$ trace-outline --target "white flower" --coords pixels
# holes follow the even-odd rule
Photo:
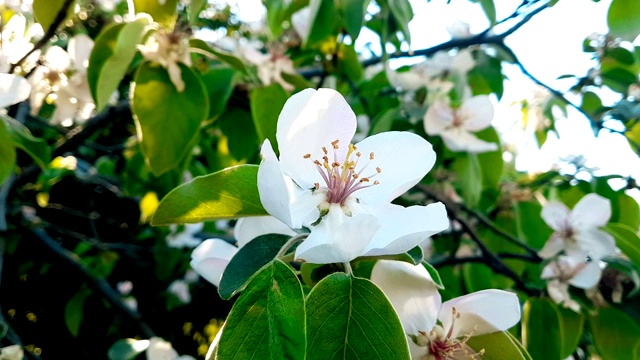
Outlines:
[[[204,227],[204,223],[198,223],[194,224],[185,224],[184,228],[181,232],[177,232],[178,227],[174,224],[170,225],[171,233],[167,236],[166,240],[168,247],[179,248],[192,248],[198,246],[202,241],[201,239],[194,236],[196,234],[202,231]]]
[[[167,69],[171,80],[178,92],[184,91],[185,85],[181,75],[181,70],[178,63],[182,63],[188,67],[192,66],[189,50],[189,40],[178,33],[169,33],[160,29],[154,33],[147,41],[145,45],[138,45],[138,49],[146,60],[155,62]]]
[[[265,140],[261,152],[263,159],[258,170],[258,187],[263,207],[272,215],[293,229],[310,228],[311,234],[296,250],[295,258],[314,263],[346,262],[363,255],[371,256],[403,253],[416,246],[425,238],[446,229],[448,225],[445,208],[441,203],[406,208],[389,203],[418,183],[432,167],[435,161],[435,154],[430,144],[418,135],[407,132],[386,132],[365,139],[356,145],[350,144],[356,130],[356,116],[342,96],[332,89],[307,89],[291,97],[286,103],[278,119],[276,136],[280,153],[277,157],[269,141]]]
[[[493,106],[487,95],[480,95],[466,99],[459,108],[455,109],[450,106],[448,99],[442,99],[435,102],[430,106],[425,115],[424,120],[424,126],[425,130],[428,135],[440,135],[446,146],[453,151],[464,151],[472,153],[478,153],[498,150],[497,144],[484,141],[477,138],[473,133],[489,127],[494,114]]]
[[[169,292],[176,296],[184,305],[190,303],[192,298],[189,289],[189,284],[184,280],[177,279],[173,281],[169,286],[167,290]]]
[[[292,60],[286,55],[275,52],[264,54],[255,49],[254,47],[249,44],[240,44],[238,49],[241,56],[246,60],[257,67],[258,77],[264,85],[269,85],[273,83],[279,83],[286,91],[292,91],[295,87],[284,80],[281,73],[295,74],[296,72]]]
[[[310,18],[311,14],[311,6],[307,6],[294,13],[291,18],[291,22],[293,27],[303,41],[304,42],[308,37],[311,28],[312,22]]]
[[[24,357],[24,352],[21,345],[11,345],[0,349],[0,360],[22,360]]]
[[[206,280],[218,287],[223,273],[230,261],[239,249],[258,236],[271,233],[289,235],[296,235],[293,231],[283,223],[271,216],[259,216],[239,219],[234,229],[234,235],[237,241],[237,247],[221,239],[214,238],[203,241],[192,253],[191,267],[201,276]]]
[[[32,26],[27,29],[27,21],[24,15],[18,13],[13,15],[2,29],[2,34],[0,50],[0,73],[5,73],[9,71],[11,65],[16,63],[33,48],[33,44],[30,42],[32,37],[39,36],[42,29],[39,24]],[[30,67],[36,60],[40,53],[36,51],[21,65],[24,67]]]
[[[185,355],[179,356],[176,350],[172,347],[171,343],[166,341],[161,338],[157,337],[151,337],[149,345],[146,351],[147,360],[196,360],[191,356]]]
[[[568,290],[569,285],[584,289],[590,289],[596,286],[599,282],[602,275],[602,270],[599,260],[589,260],[586,253],[572,255],[568,256],[561,255],[545,266],[540,278],[549,280],[547,284],[547,290],[549,295],[555,302],[578,312],[580,308],[579,304],[570,297]]]
[[[130,294],[133,288],[133,284],[132,282],[127,280],[128,281],[117,282],[116,287],[119,292],[122,296],[126,296]]]
[[[543,208],[541,215],[543,220],[555,231],[539,253],[541,258],[550,258],[564,250],[567,255],[579,256],[584,252],[595,261],[612,254],[616,251],[615,239],[610,234],[598,228],[607,224],[611,216],[611,206],[609,200],[599,195],[592,193],[585,196],[579,201],[571,211],[562,203],[557,201],[548,202]]]
[[[26,79],[20,76],[9,74],[0,73],[0,109],[18,103],[27,99],[30,93],[31,87]]]
[[[430,359],[428,360],[470,358],[472,354],[479,355],[483,353],[482,349],[472,349],[465,343],[470,337],[506,330],[520,321],[520,304],[515,294],[500,290],[484,290],[442,302],[436,286],[426,269],[421,265],[415,266],[404,262],[385,260],[379,260],[373,268],[371,279],[385,294],[396,311],[406,333],[412,359]]]
[[[456,19],[453,23],[447,26],[447,30],[453,39],[461,39],[470,37],[472,35],[470,31],[470,25],[466,22]]]

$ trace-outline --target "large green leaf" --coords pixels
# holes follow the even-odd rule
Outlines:
[[[562,332],[562,352],[561,350],[562,359],[568,358],[572,354],[573,354],[578,346],[583,333],[584,328],[585,316],[570,309],[558,306],[555,307],[559,315],[561,334]]]
[[[560,325],[560,315],[556,309],[556,305],[548,299],[531,298],[525,303],[522,321],[522,335],[524,346],[533,358],[537,360],[548,359],[562,359],[562,341],[563,337]]]
[[[305,319],[304,298],[301,285],[297,277],[290,268],[279,260],[275,260],[261,271],[250,283],[234,305],[227,319],[220,341],[217,357],[221,359],[244,359],[248,360],[277,359],[305,359]]]
[[[210,105],[208,118],[212,119],[223,113],[234,88],[234,76],[235,72],[233,69],[226,67],[221,66],[217,67],[214,67],[204,74],[202,78],[207,90]]]
[[[176,12],[178,0],[166,0],[162,1],[156,0],[133,0],[136,13],[147,13],[152,17],[154,21],[162,25],[167,29],[172,30],[175,24],[177,17],[177,12]]]
[[[481,5],[485,14],[491,25],[494,25],[496,22],[496,8],[493,0],[480,0]]]
[[[69,0],[33,0],[33,12],[36,19],[40,24],[46,33],[49,29],[49,28],[53,23],[65,4]],[[67,17],[71,14],[73,14],[75,0],[68,6],[67,13]]]
[[[617,200],[618,200],[619,213],[618,220],[619,223],[627,225],[633,229],[637,231],[640,226],[640,207],[637,201],[633,198],[623,192],[620,192]]]
[[[287,12],[287,3],[283,0],[263,0],[263,4],[266,6],[267,10],[267,24],[273,39],[277,38],[281,34],[283,29],[282,26],[286,18]]]
[[[68,302],[65,307],[65,323],[69,331],[74,337],[78,336],[80,328],[83,318],[84,306],[86,298],[91,294],[91,291],[86,288],[83,288],[74,295]]]
[[[234,69],[242,72],[246,72],[246,68],[243,62],[239,59],[233,55],[224,51],[214,49],[201,39],[194,39],[189,40],[190,47],[198,52],[209,55],[214,57],[222,62],[226,63]]]
[[[334,31],[334,25],[336,22],[336,18],[334,14],[334,0],[310,0],[310,14],[309,18],[312,22],[310,28],[307,38],[302,40],[305,47],[313,46],[322,42],[330,37]]]
[[[544,222],[541,216],[542,207],[539,203],[530,201],[523,201],[515,204],[514,207],[517,221],[518,237],[525,240],[531,246],[537,249],[541,249],[554,231]]]
[[[2,184],[11,173],[15,165],[16,159],[16,153],[12,138],[7,126],[4,121],[0,121],[0,184]]]
[[[229,299],[242,289],[245,285],[263,266],[272,261],[283,246],[290,238],[290,236],[279,234],[268,234],[257,237],[241,248],[231,260],[225,269],[218,288],[218,292],[223,299]]]
[[[210,220],[232,218],[246,216],[268,215],[261,203],[257,186],[258,165],[241,165],[222,170],[209,175],[198,177],[187,183],[180,185],[165,196],[158,206],[152,220],[152,225],[165,225],[175,223],[195,223]]]
[[[8,131],[12,138],[15,147],[20,149],[27,153],[42,169],[51,161],[51,152],[48,145],[44,139],[35,138],[31,133],[28,128],[21,124],[17,121],[7,116],[2,116]]]
[[[201,124],[209,115],[209,102],[205,87],[197,73],[180,63],[181,75],[185,85],[184,91],[178,92],[170,79],[166,70],[158,65],[146,61],[138,70],[135,77],[135,86],[132,103],[132,108],[140,142],[140,148],[152,171],[157,176],[170,170],[179,164],[192,147],[189,146],[197,135]]]
[[[189,22],[192,24],[196,23],[198,20],[200,12],[201,12],[207,3],[207,0],[191,0],[191,4],[189,6],[189,12],[188,10],[189,18]]]
[[[401,31],[406,42],[409,43],[411,42],[411,35],[409,27],[409,23],[413,18],[414,14],[409,0],[386,0],[388,4],[391,14],[395,20]]]
[[[617,360],[638,359],[634,357],[634,349],[640,342],[640,327],[630,317],[620,310],[613,308],[601,308],[595,316],[589,316],[589,322],[593,340],[598,351],[603,360]]]
[[[306,305],[307,315],[307,359],[365,359],[369,360],[380,359],[409,359],[408,344],[401,324],[393,308],[381,290],[368,280],[347,275],[343,273],[334,273],[318,283],[308,296]]]
[[[475,351],[478,352],[484,349],[484,353],[481,358],[484,360],[532,360],[531,357],[517,340],[511,336],[508,332],[498,332],[494,333],[471,337],[466,343]]]
[[[613,0],[610,6],[607,16],[607,23],[611,34],[622,38],[626,40],[633,41],[640,32],[640,22],[638,22],[638,18],[640,18],[640,2],[636,0]]]
[[[367,5],[369,4],[369,0],[341,0],[339,9],[343,26],[347,32],[351,37],[353,43],[358,37],[363,24]]]
[[[621,249],[624,254],[628,256],[635,266],[640,270],[640,238],[635,230],[627,225],[615,223],[611,223],[606,225],[603,229],[613,235],[616,241],[616,245]]]
[[[104,28],[96,40],[89,59],[89,66],[87,72],[87,76],[91,92],[96,104],[96,109],[99,111],[107,105],[112,94],[117,88],[127,72],[128,68],[136,53],[136,46],[141,40],[144,29],[148,22],[146,19],[142,18],[129,23],[112,24]]]
[[[277,152],[276,130],[279,115],[283,108],[285,103],[289,97],[288,93],[277,83],[268,86],[255,89],[251,91],[250,98],[250,104],[252,117],[258,137],[259,142],[261,143],[266,139],[268,139]]]

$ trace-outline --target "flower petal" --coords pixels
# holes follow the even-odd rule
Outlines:
[[[579,304],[572,299],[571,298],[568,291],[568,284],[557,280],[552,280],[547,283],[547,291],[552,300],[553,300],[557,303],[562,305],[566,308],[570,308],[575,311],[578,312],[580,308]]]
[[[599,227],[606,225],[608,223],[611,216],[611,205],[610,200],[594,193],[591,193],[584,196],[574,207],[571,213],[571,224],[574,229],[579,229]]]
[[[396,311],[406,333],[412,335],[418,335],[420,330],[428,333],[436,324],[437,318],[441,303],[441,297],[434,282],[424,266],[420,265],[415,266],[405,262],[388,260],[378,260],[374,266],[371,275],[371,281],[377,285],[385,294]]]
[[[280,152],[280,161],[283,172],[291,177],[301,188],[308,189],[312,188],[317,181],[321,183],[322,179],[313,160],[321,160],[324,155],[322,147],[326,147],[329,152],[328,156],[332,160],[334,151],[331,147],[332,143],[338,140],[336,153],[338,161],[344,159],[349,144],[356,130],[356,117],[353,111],[341,94],[332,89],[306,89],[294,95],[287,100],[278,119],[276,135]],[[305,158],[306,154],[311,154],[310,158]]]
[[[569,284],[579,288],[586,289],[590,289],[596,286],[599,282],[602,275],[602,270],[600,267],[600,261],[596,260],[587,263],[583,265],[581,264],[582,268],[569,280]]]
[[[487,142],[478,138],[473,134],[462,128],[452,128],[447,130],[441,134],[443,140],[446,146],[451,150],[455,152],[461,152],[478,153],[489,152],[498,150],[498,144],[491,142]]]
[[[31,87],[26,79],[20,76],[9,74],[0,73],[0,109],[20,102],[26,100],[29,96],[31,89]]]
[[[425,206],[412,206],[407,208],[397,205],[387,205],[382,212],[377,215],[380,220],[381,226],[366,249],[364,254],[371,256],[397,254],[406,252],[418,245],[430,236],[445,230],[450,226],[445,207],[442,203],[436,203]]]
[[[563,238],[557,233],[553,233],[551,237],[547,241],[544,246],[543,249],[538,252],[538,254],[541,258],[546,259],[550,258],[554,256],[560,252],[565,249],[565,242]]]
[[[298,246],[296,250],[295,259],[317,264],[348,262],[363,254],[364,250],[380,226],[378,219],[374,215],[360,214],[347,217],[338,204],[333,204],[328,213],[322,219],[318,225],[312,228],[309,237]]]
[[[425,132],[429,135],[440,135],[447,129],[451,127],[455,116],[454,110],[450,106],[448,101],[444,100],[439,100],[430,105],[424,116],[424,126]]]
[[[276,159],[268,139],[266,139],[262,147],[263,159],[258,170],[258,186],[260,197],[262,204],[268,213],[280,220],[291,228],[297,229],[310,224],[318,219],[319,215],[319,211],[317,207],[324,199],[321,194],[315,194],[308,190],[299,188],[290,177],[286,176],[282,171],[280,162]]]
[[[256,217],[248,217],[239,219],[236,224],[234,230],[234,236],[237,241],[237,246],[241,248],[256,237],[267,234],[281,234],[294,236],[297,233],[294,231],[281,221],[272,216],[258,216]]]
[[[506,291],[490,289],[476,292],[449,300],[442,305],[438,318],[442,323],[443,329],[449,332],[453,323],[452,336],[455,338],[473,333],[474,336],[492,333],[498,331],[503,331],[508,329],[520,321],[520,304],[516,295]],[[454,307],[461,317],[455,319],[455,323],[452,322],[453,317],[452,312]]]
[[[358,191],[354,195],[364,204],[370,205],[375,204],[386,204],[414,186],[425,176],[435,163],[436,155],[430,143],[418,135],[407,132],[385,132],[367,138],[357,144],[357,151],[363,153],[356,170],[358,171],[366,166],[360,177],[374,178],[380,183]],[[370,161],[370,154],[373,154],[374,159]],[[376,167],[382,170],[378,175]]]
[[[166,341],[161,338],[157,337],[151,337],[149,345],[146,351],[147,360],[172,359],[179,357],[177,351],[173,348],[171,343]]]
[[[576,242],[568,244],[567,249],[567,253],[571,254],[577,252],[585,252],[592,258],[598,260],[613,254],[616,250],[615,238],[610,234],[602,230],[596,228],[592,229],[581,229],[575,236]]]
[[[542,209],[541,216],[546,223],[555,231],[560,231],[564,229],[569,219],[570,210],[563,203],[556,201],[551,201],[544,205]]]
[[[72,37],[69,41],[68,48],[68,52],[70,57],[75,65],[79,71],[85,72],[89,65],[89,58],[92,51],[94,45],[94,41],[88,36],[84,34],[79,34]]]
[[[239,249],[221,239],[207,239],[194,249],[191,255],[191,260],[190,265],[198,274],[211,283],[218,287],[223,273],[230,261]]]
[[[457,115],[463,120],[462,126],[468,131],[475,132],[489,127],[494,116],[494,107],[487,95],[478,95],[465,100],[461,106],[457,111]]]

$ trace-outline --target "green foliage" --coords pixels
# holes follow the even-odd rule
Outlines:
[[[209,112],[208,119],[214,119],[224,112],[228,101],[233,91],[235,73],[233,69],[222,66],[215,67],[202,75],[202,80],[205,85],[209,99]]]
[[[523,344],[533,359],[561,359],[563,352],[563,330],[560,321],[560,315],[555,304],[550,299],[540,299],[530,298],[524,305],[522,323]]]
[[[45,32],[48,31],[65,4],[69,1],[72,3],[68,6],[66,18],[73,14],[74,8],[75,0],[33,0],[33,11],[36,18],[42,27]]]
[[[261,204],[257,187],[257,175],[258,165],[240,165],[197,178],[174,189],[160,202],[152,220],[153,225],[164,225],[174,223],[194,223],[209,220],[231,218],[242,216],[255,216],[267,214]]]
[[[371,281],[339,273],[335,273],[325,278],[317,284],[308,296],[306,304],[307,322],[307,359],[325,359],[329,358],[340,359],[365,358],[370,359],[409,359],[408,345],[399,319],[384,294]]]
[[[634,353],[634,349],[640,342],[640,326],[630,318],[623,312],[615,308],[602,308],[598,310],[597,314],[589,317],[589,323],[595,345],[601,357],[605,360],[616,360],[631,359],[635,357]]]
[[[229,299],[239,292],[243,290],[244,286],[259,272],[261,268],[272,262],[280,250],[291,237],[279,234],[269,234],[257,237],[241,248],[228,264],[222,276],[218,290],[220,296],[224,299]]]
[[[268,86],[254,89],[251,93],[250,100],[251,113],[258,137],[259,144],[266,139],[270,139],[269,140],[275,151],[277,151],[276,129],[279,115],[285,103],[289,96],[285,90],[277,82]]]
[[[409,23],[413,18],[414,14],[410,2],[407,0],[385,0],[381,2],[381,6],[387,6],[389,9],[392,16],[396,22],[402,34],[404,39],[407,43],[411,43],[411,36],[409,28]]]
[[[616,245],[627,255],[638,269],[640,269],[640,238],[635,230],[623,224],[609,223],[603,229],[613,235],[616,241]]]
[[[279,260],[274,260],[254,277],[248,285],[246,289],[236,302],[230,313],[223,331],[217,355],[219,359],[284,359],[305,359],[305,313],[303,292],[297,277],[289,267]]]
[[[482,356],[482,360],[532,360],[531,357],[518,341],[509,332],[496,332],[494,333],[471,337],[466,344],[476,351],[483,349],[486,351]]]
[[[150,14],[154,21],[160,24],[171,31],[175,25],[177,17],[176,8],[178,0],[166,0],[162,1],[150,0],[133,0],[136,13],[145,13]]]
[[[15,147],[22,150],[32,158],[40,168],[45,168],[47,164],[51,161],[51,152],[48,145],[44,139],[34,137],[31,133],[28,128],[18,122],[10,117],[2,116],[2,120],[4,120],[6,130],[11,136]],[[10,145],[8,141],[6,144]]]
[[[633,0],[613,0],[608,11],[607,18],[607,24],[611,33],[626,40],[633,41],[640,31],[640,25],[637,20],[640,15],[640,3]]]
[[[179,92],[169,78],[167,71],[158,65],[147,62],[140,66],[135,77],[135,86],[132,102],[132,107],[140,141],[140,148],[154,175],[158,176],[177,166],[192,149],[189,144],[193,143],[201,124],[209,114],[208,96],[199,74],[180,63],[181,76],[185,84],[184,92]]]
[[[333,15],[335,7],[334,0],[310,0],[310,18],[311,24],[308,36],[303,41],[304,47],[316,47],[329,38],[333,33],[336,21],[335,17]]]
[[[78,336],[83,318],[83,316],[85,301],[92,292],[87,289],[83,288],[74,295],[68,302],[65,308],[65,322],[68,330],[74,337]]]
[[[92,95],[95,101],[97,110],[101,110],[108,104],[113,92],[117,90],[120,83],[127,72],[137,50],[136,45],[141,41],[145,27],[148,23],[147,19],[141,18],[129,23],[112,24],[106,27],[96,39],[89,61],[87,76]]]
[[[346,32],[350,35],[353,40],[357,39],[364,22],[364,19],[369,0],[340,0],[337,8]]]
[[[4,121],[0,121],[0,184],[2,184],[9,176],[12,172],[14,168],[16,159],[16,153],[15,148],[13,144],[13,140],[7,126]]]

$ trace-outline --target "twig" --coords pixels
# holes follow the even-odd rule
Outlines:
[[[29,230],[47,249],[82,276],[90,288],[100,294],[123,316],[136,324],[144,337],[149,338],[155,336],[154,331],[143,320],[140,314],[136,311],[128,307],[122,302],[121,297],[104,279],[96,278],[84,264],[77,260],[75,254],[63,248],[41,228],[33,228]]]
[[[74,0],[65,0],[62,6],[58,12],[54,20],[43,37],[35,44],[33,48],[29,51],[20,59],[16,63],[11,65],[9,73],[12,73],[16,67],[20,66],[28,57],[36,51],[40,49],[45,45],[51,40],[55,34],[57,29],[62,23],[65,19],[67,15],[69,7],[74,3]]]

